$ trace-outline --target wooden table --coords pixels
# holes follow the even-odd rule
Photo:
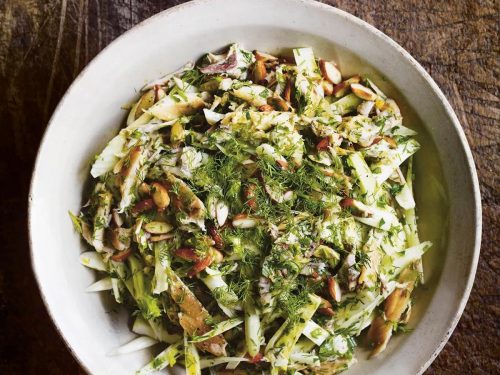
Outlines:
[[[88,0],[1,0],[0,6],[0,124],[2,129],[0,172],[1,179],[0,276],[0,374],[70,374],[83,373],[57,333],[43,306],[30,267],[26,222],[27,197],[31,171],[39,142],[51,113],[64,92],[82,68],[103,48],[118,36],[139,22],[160,11],[185,1]],[[498,254],[500,209],[499,181],[500,165],[499,149],[500,131],[499,81],[500,77],[499,53],[500,3],[496,1],[378,0],[323,1],[336,6],[367,21],[397,41],[423,65],[443,90],[457,113],[473,151],[480,176],[484,215],[483,245],[474,289],[464,314],[450,341],[430,368],[427,374],[500,374],[499,334],[500,330],[499,280],[500,258]]]

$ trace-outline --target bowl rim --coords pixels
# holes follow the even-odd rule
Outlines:
[[[402,57],[416,69],[439,99],[459,138],[461,147],[466,157],[467,169],[469,170],[472,184],[475,221],[473,244],[474,248],[466,285],[461,297],[459,306],[453,317],[448,323],[446,333],[441,337],[440,342],[426,362],[421,365],[418,374],[422,374],[436,358],[444,347],[455,329],[462,315],[469,298],[474,283],[480,252],[482,229],[482,208],[478,176],[472,153],[463,129],[455,112],[444,94],[431,76],[412,55],[390,37],[367,22],[345,11],[331,5],[322,3],[316,0],[280,0],[292,3],[318,8],[322,11],[338,15],[361,27],[367,32],[379,38],[400,53]],[[38,148],[31,178],[28,199],[28,218],[27,223],[31,269],[36,280],[42,301],[54,326],[68,349],[78,363],[87,373],[91,373],[90,369],[78,354],[66,337],[59,324],[54,317],[51,306],[47,300],[43,285],[38,275],[34,258],[32,232],[32,220],[33,208],[32,199],[35,187],[38,167],[42,162],[40,155],[42,148],[46,147],[49,130],[59,111],[63,108],[68,96],[89,71],[91,67],[97,63],[113,45],[119,43],[132,33],[137,33],[144,26],[159,18],[168,17],[173,14],[211,2],[213,0],[193,0],[172,7],[157,13],[135,25],[117,37],[101,50],[82,70],[70,85],[61,98],[48,121]]]

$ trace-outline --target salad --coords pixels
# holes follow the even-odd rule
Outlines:
[[[412,307],[411,292],[423,280],[422,257],[432,243],[419,241],[413,194],[412,156],[420,147],[413,130],[405,126],[397,103],[385,95],[367,76],[344,77],[334,62],[316,58],[311,48],[293,48],[293,57],[280,57],[257,51],[251,52],[234,43],[224,54],[205,54],[200,60],[145,86],[139,100],[131,105],[126,124],[94,160],[91,170],[93,184],[89,199],[77,216],[70,213],[74,226],[93,249],[80,255],[81,264],[98,271],[101,278],[86,291],[112,293],[117,302],[128,307],[136,338],[110,354],[124,354],[155,345],[164,349],[136,373],[142,375],[179,364],[190,374],[252,374],[331,374],[343,371],[355,362],[354,351],[359,336],[364,331],[374,356],[383,351],[392,335],[408,322]]]

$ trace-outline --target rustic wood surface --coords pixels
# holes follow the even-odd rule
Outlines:
[[[2,130],[0,172],[1,179],[0,272],[0,374],[75,374],[83,372],[58,335],[41,301],[30,266],[26,222],[27,196],[31,172],[39,142],[51,113],[64,92],[82,68],[104,47],[121,34],[139,22],[158,12],[184,1],[166,0],[0,0],[0,125]],[[427,374],[500,374],[499,325],[500,321],[499,282],[500,257],[498,252],[500,220],[499,168],[500,112],[499,85],[500,76],[499,55],[500,2],[496,1],[462,0],[458,1],[382,0],[333,0],[325,2],[345,10],[367,21],[393,38],[414,56],[429,72],[446,94],[459,117],[473,151],[480,176],[484,215],[483,245],[475,285],[464,314],[450,341],[430,368]]]

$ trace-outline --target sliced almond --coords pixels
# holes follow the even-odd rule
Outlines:
[[[268,98],[268,104],[278,111],[283,111],[285,112],[289,110],[290,108],[289,104],[283,99],[279,97],[271,97],[273,98]]]
[[[286,191],[283,195],[283,201],[288,201],[292,199],[293,199],[293,191]]]
[[[156,221],[152,221],[144,225],[144,230],[152,234],[165,234],[169,232],[173,229],[173,227],[170,223]]]
[[[290,79],[288,79],[283,93],[283,98],[288,102],[292,101],[291,100],[292,82],[292,80]]]
[[[344,96],[346,94],[349,87],[349,85],[345,82],[341,82],[333,87],[333,95],[337,98]]]
[[[334,86],[333,91],[333,95],[337,98],[344,96],[345,96],[347,92],[351,85],[355,83],[359,83],[361,81],[361,77],[358,75],[356,75]]]
[[[209,225],[208,228],[208,233],[212,239],[214,243],[214,245],[217,249],[221,249],[224,247],[224,243],[222,237],[216,227],[212,225]]]
[[[330,295],[333,299],[335,302],[339,303],[341,300],[341,290],[338,283],[337,282],[334,277],[329,277],[328,280],[328,290]]]
[[[153,199],[146,199],[139,202],[132,208],[131,212],[132,216],[136,216],[143,212],[148,211],[156,207],[155,206]]]
[[[323,298],[321,298],[321,302],[319,306],[319,308],[325,309],[330,308],[332,308],[332,304],[327,300]]]
[[[264,61],[262,60],[257,60],[254,65],[253,75],[254,83],[259,84],[262,82],[266,80],[267,73]],[[266,83],[267,85],[267,80]]]
[[[401,274],[399,278],[400,283],[404,282],[407,286],[403,288],[398,287],[386,298],[384,305],[384,315],[377,315],[373,321],[368,331],[367,338],[375,346],[370,356],[374,356],[385,350],[387,344],[392,336],[393,324],[401,321],[402,315],[407,308],[410,301],[410,296],[415,284],[418,274],[416,271],[406,268]]]
[[[332,83],[326,80],[323,80],[322,82],[322,86],[324,93],[325,96],[331,96],[333,93],[333,89],[334,87]]]
[[[352,83],[351,85],[351,89],[354,94],[360,98],[369,101],[373,101],[377,99],[377,95],[373,91],[366,87],[358,83]]]
[[[146,182],[143,182],[139,185],[138,189],[139,193],[143,195],[150,195],[151,193],[151,187]]]
[[[130,152],[128,156],[128,162],[124,163],[120,172],[123,177],[128,177],[129,175],[133,175],[133,173],[137,168],[141,157],[142,151],[140,146],[135,146]]]
[[[395,101],[391,99],[387,99],[385,103],[384,110],[386,106],[391,109],[394,114],[398,116],[401,116],[401,112],[399,107]]]
[[[122,262],[126,260],[130,255],[132,255],[133,250],[130,248],[123,251],[121,251],[111,256],[111,259],[116,262]]]
[[[155,102],[155,91],[152,89],[144,93],[137,104],[134,115],[134,119],[138,118],[143,114],[145,110],[149,109]]]
[[[152,242],[157,242],[173,238],[174,236],[174,234],[172,233],[166,233],[168,234],[164,234],[152,236],[148,239]]]
[[[118,210],[117,209],[113,209],[112,212],[112,220],[114,225],[118,228],[122,226],[123,224],[123,220]]]
[[[250,209],[254,211],[255,210],[257,209],[256,195],[256,191],[257,187],[255,184],[249,184],[244,188],[243,193],[244,198],[246,201],[246,203]]]
[[[347,197],[348,198],[343,198],[339,203],[342,208],[344,208],[353,207],[355,203],[354,200],[354,199]]]
[[[335,314],[334,310],[331,308],[318,308],[318,310],[317,311],[323,315],[325,315],[329,317],[333,317]]]
[[[266,62],[271,61],[277,61],[278,59],[278,58],[272,55],[259,51],[255,50],[257,51],[254,51],[254,55],[257,61],[262,61]]]
[[[288,169],[288,162],[286,160],[282,159],[278,159],[277,161],[276,159],[276,162],[281,168],[285,170]]]
[[[219,226],[223,226],[225,223],[227,219],[229,212],[229,207],[222,201],[218,201],[216,204],[215,208],[216,212],[216,216],[217,222]]]
[[[114,248],[119,251],[123,251],[129,248],[131,244],[132,232],[130,229],[120,228],[114,228],[109,233],[109,237]]]
[[[394,138],[387,136],[382,136],[382,139],[388,143],[390,147],[394,149],[397,148],[397,143],[394,139]]]
[[[186,247],[183,248],[179,248],[174,251],[175,255],[185,260],[193,261],[197,261],[201,259],[199,257],[196,253],[196,252],[194,248]]]
[[[232,223],[234,227],[239,228],[245,229],[254,227],[258,224],[260,220],[249,216],[246,214],[238,214],[233,217]]]
[[[187,273],[188,277],[192,277],[196,275],[211,265],[213,261],[213,256],[209,255],[204,258],[197,261],[195,263],[192,267]]]
[[[162,99],[166,96],[166,93],[163,88],[159,85],[155,85],[153,88],[155,93],[155,102],[157,102]]]
[[[274,110],[274,109],[271,105],[267,104],[263,105],[259,107],[259,111],[264,112],[270,112]]]
[[[170,198],[167,189],[161,184],[157,182],[155,182],[151,185],[152,189],[152,197],[154,202],[158,208],[160,210],[164,210],[170,203]]]
[[[328,61],[320,59],[319,62],[320,69],[322,73],[323,77],[333,84],[337,84],[341,82],[342,80],[341,72],[338,70],[334,64]]]

